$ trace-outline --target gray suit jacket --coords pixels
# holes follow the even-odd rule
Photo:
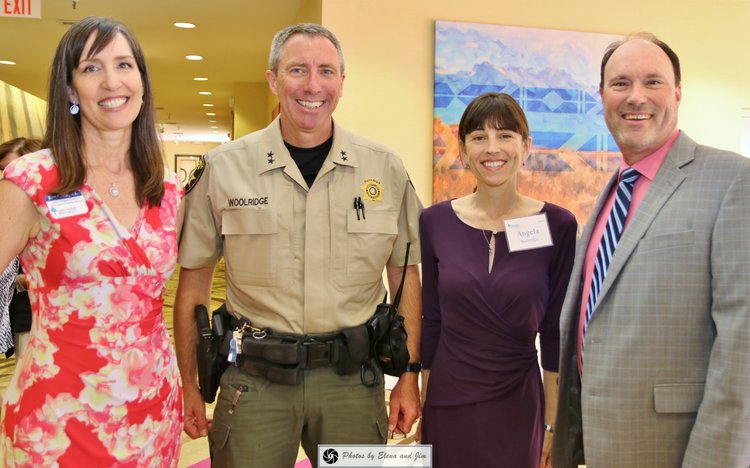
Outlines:
[[[575,263],[561,317],[560,399],[553,448],[554,468],[569,468],[585,461],[587,468],[614,467],[750,467],[750,160],[736,154],[702,146],[681,133],[672,147],[618,245],[588,328],[583,378],[579,379],[576,362],[578,319],[581,301],[581,272],[583,257],[597,216],[617,177],[612,178],[600,197],[577,250]]]

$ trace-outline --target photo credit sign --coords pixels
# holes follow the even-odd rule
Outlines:
[[[319,468],[332,467],[339,468],[362,467],[381,467],[396,468],[419,467],[432,468],[432,445],[318,445],[318,464]]]

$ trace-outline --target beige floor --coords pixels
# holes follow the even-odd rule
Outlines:
[[[202,461],[208,458],[208,446],[205,438],[193,440],[183,433],[183,444],[178,467],[183,468]],[[164,317],[171,336],[173,336],[173,322],[172,317],[174,300],[176,292],[178,271],[173,276],[168,282],[165,297]],[[212,290],[212,308],[216,308],[224,301],[225,293],[225,281],[223,264],[219,264],[215,273]],[[5,359],[4,355],[0,353],[0,394],[4,393],[14,370],[15,358]],[[397,442],[400,444],[413,442],[413,433],[405,439]],[[298,461],[305,458],[304,453],[300,450]],[[209,405],[207,410],[210,416],[213,410],[213,405]],[[387,391],[386,398],[389,396]]]

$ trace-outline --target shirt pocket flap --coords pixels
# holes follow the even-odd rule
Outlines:
[[[696,413],[698,410],[703,398],[705,383],[690,383],[688,384],[656,384],[654,387],[654,395],[655,411],[658,413]]]
[[[348,212],[347,227],[348,233],[371,233],[397,235],[398,231],[397,213],[390,211],[368,211],[364,212],[364,216],[360,213],[360,219],[357,219],[357,213],[351,210]]]
[[[230,210],[222,212],[222,235],[229,235],[258,234],[271,234],[276,233],[278,229],[276,216],[274,212],[257,210]]]

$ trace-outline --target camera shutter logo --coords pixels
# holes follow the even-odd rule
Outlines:
[[[326,450],[325,450],[322,456],[324,462],[330,465],[336,463],[339,458],[339,454],[338,453],[335,449],[331,448],[330,448]]]

